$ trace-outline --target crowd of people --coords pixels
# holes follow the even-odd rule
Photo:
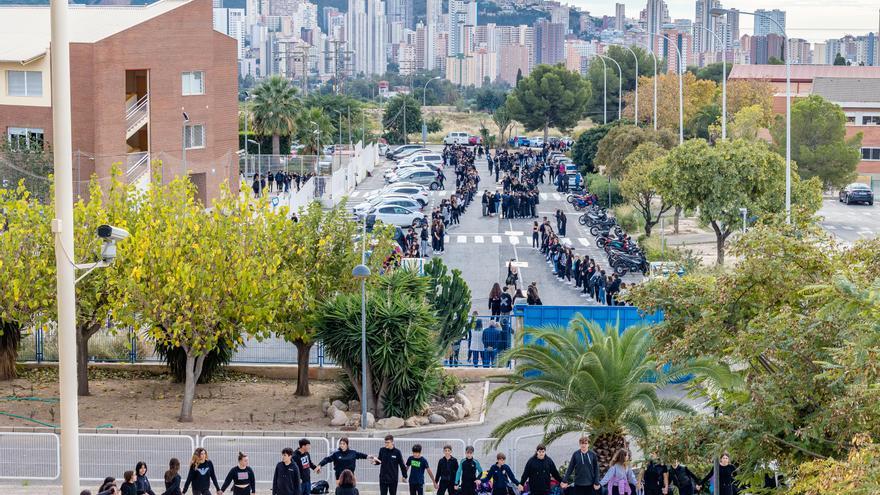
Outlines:
[[[264,174],[256,173],[252,176],[251,187],[255,198],[263,197],[267,193],[289,193],[292,187],[298,192],[302,186],[315,173],[311,172],[302,174],[280,171],[274,173],[269,171]],[[243,175],[240,183],[246,184]]]
[[[335,481],[334,495],[359,495],[356,471],[359,460],[378,466],[379,495],[397,495],[400,481],[406,484],[410,495],[424,495],[426,476],[437,495],[633,495],[668,495],[673,485],[680,495],[695,495],[703,486],[718,485],[720,495],[737,495],[738,487],[735,478],[737,469],[726,453],[720,459],[717,480],[713,469],[701,479],[675,459],[668,465],[660,462],[656,454],[650,456],[637,475],[631,463],[631,455],[627,449],[616,450],[608,469],[601,472],[597,453],[591,449],[589,436],[581,437],[564,470],[560,471],[544,445],[538,444],[518,478],[509,465],[504,453],[498,452],[486,469],[481,465],[472,446],[466,447],[461,459],[455,458],[452,445],[445,445],[440,459],[426,459],[421,444],[414,444],[406,457],[395,445],[393,435],[387,435],[375,456],[350,449],[348,438],[341,438],[336,451],[317,462],[311,457],[309,439],[300,439],[298,448],[286,447],[282,449],[271,482],[271,495],[307,495],[328,493],[332,485],[324,480],[312,481],[312,472],[320,474],[323,466],[331,465]],[[179,459],[172,458],[164,475],[164,495],[183,495],[191,488],[193,495],[211,495],[212,488],[219,495],[229,490],[234,495],[254,495],[257,491],[257,478],[246,453],[238,452],[237,461],[220,484],[214,465],[203,447],[194,450],[182,489]],[[107,477],[98,489],[98,495],[156,495],[149,478],[146,462],[137,462],[135,470],[124,472],[121,484],[113,477]],[[92,495],[86,489],[81,495]]]

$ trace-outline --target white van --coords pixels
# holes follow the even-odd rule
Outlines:
[[[467,132],[450,132],[444,139],[444,144],[449,145],[453,145],[457,144],[462,145],[468,145],[470,136]]]

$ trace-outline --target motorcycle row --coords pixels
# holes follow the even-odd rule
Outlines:
[[[596,246],[605,251],[610,265],[620,277],[630,272],[640,272],[646,276],[649,270],[649,266],[645,255],[641,249],[617,223],[615,217],[609,216],[606,209],[598,204],[596,195],[580,195],[572,194],[567,197],[567,201],[574,206],[576,210],[583,211],[578,220],[580,224],[589,227],[589,231],[596,239]]]

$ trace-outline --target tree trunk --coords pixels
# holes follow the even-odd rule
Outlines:
[[[21,326],[15,322],[4,320],[0,320],[0,381],[11,380],[17,377],[16,365],[21,337]]]
[[[295,396],[304,397],[310,396],[309,377],[309,356],[313,343],[307,343],[301,340],[296,340],[294,343],[297,349],[297,365],[298,369],[297,378],[297,384],[295,392]]]
[[[272,151],[274,155],[280,155],[280,135],[276,134],[275,133],[272,137]]]
[[[179,422],[193,422],[192,412],[195,395],[197,381],[201,373],[206,355],[204,354],[198,356],[194,356],[189,349],[186,349],[187,356],[186,363],[186,377],[184,387],[184,393]]]
[[[599,464],[600,476],[604,474],[609,469],[614,453],[621,449],[625,449],[629,446],[624,436],[620,434],[605,434],[595,437],[593,444],[594,449],[597,455]]]
[[[544,143],[547,143],[548,139],[549,131],[549,125],[545,123],[543,135]]]
[[[101,327],[101,322],[93,322],[88,325],[80,325],[77,329],[76,337],[77,353],[78,396],[90,396],[88,376],[89,348],[88,345],[90,339]]]
[[[716,264],[719,266],[723,266],[725,259],[725,246],[726,240],[730,234],[731,230],[727,226],[723,232],[714,220],[711,224],[716,235],[716,249],[717,253]]]
[[[682,211],[682,209],[680,206],[676,206],[675,208],[674,223],[673,228],[674,226],[673,234],[677,235],[678,233],[679,235],[679,222]]]

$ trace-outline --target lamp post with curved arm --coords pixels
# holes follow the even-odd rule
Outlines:
[[[784,56],[786,69],[786,174],[785,197],[786,219],[787,224],[791,224],[791,68],[790,39],[787,35],[785,28],[774,18],[760,13],[754,12],[736,11],[740,14],[750,15],[767,19],[771,21],[780,30],[788,46],[786,47]],[[713,16],[718,16],[727,14],[731,10],[720,8],[712,8],[709,13]]]
[[[657,73],[657,59],[656,55],[653,50],[649,45],[645,44],[646,49],[647,48],[653,59],[654,74],[653,83],[653,128],[656,132],[657,128],[657,92],[658,88]]]
[[[603,125],[607,124],[607,65],[601,55],[597,55],[603,64]]]
[[[635,125],[638,126],[639,124],[639,117],[638,119],[639,111],[639,97],[638,92],[639,74],[638,57],[634,51],[628,46],[621,44],[612,44],[612,46],[617,46],[623,48],[627,50],[633,55],[635,63],[635,84],[634,117]]]
[[[697,27],[714,36],[717,41],[722,45],[722,139],[726,139],[727,135],[726,128],[727,130],[727,84],[726,61],[726,54],[723,49],[724,41],[718,34],[706,27],[699,25],[694,25]]]
[[[441,77],[436,76],[427,80],[423,88],[423,103],[422,107],[424,108],[426,105],[426,90],[428,85],[433,81],[442,79]],[[422,123],[422,143],[423,147],[426,143],[427,129],[427,124],[425,119],[423,116]]]
[[[665,35],[659,34],[654,35],[667,40],[675,49],[678,55],[677,60],[677,66],[676,71],[678,72],[679,80],[679,136],[680,144],[683,144],[683,93],[682,70],[682,53],[672,39]]]
[[[599,57],[606,58],[614,63],[617,67],[619,71],[619,80],[618,103],[618,120],[621,120],[622,112],[622,69],[620,65],[617,61],[610,57],[603,55],[598,55]],[[606,93],[606,99],[607,97],[607,91]]]

